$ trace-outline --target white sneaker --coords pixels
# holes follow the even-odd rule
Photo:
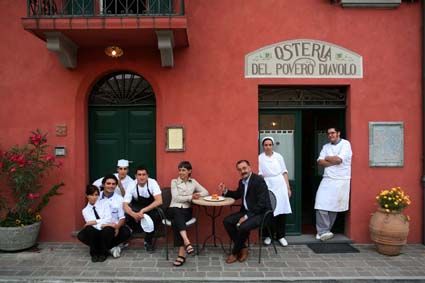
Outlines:
[[[287,240],[283,237],[278,240],[280,244],[284,247],[288,246],[288,244]]]
[[[120,257],[121,249],[119,246],[115,246],[117,247],[114,247],[110,250],[113,257],[116,258]]]
[[[334,237],[334,234],[331,232],[327,232],[325,233],[320,236],[320,240],[322,241],[326,241]]]
[[[315,240],[320,240],[321,238],[319,234],[316,234],[315,238],[317,239]]]
[[[264,244],[266,245],[270,245],[272,241],[270,237],[266,237],[264,240]]]

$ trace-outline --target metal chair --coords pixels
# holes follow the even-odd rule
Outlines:
[[[262,236],[263,228],[267,229],[270,236],[272,236],[271,230],[270,227],[270,223],[273,216],[273,213],[276,207],[276,203],[277,203],[274,193],[269,190],[269,196],[271,204],[271,209],[266,211],[261,222],[259,229],[259,243],[260,241],[259,248],[259,258],[258,262],[261,263],[261,254],[263,243],[263,238]],[[277,250],[274,242],[272,239],[272,244],[275,252],[277,255]]]
[[[171,193],[171,189],[168,187],[162,189],[162,199],[163,203],[160,209],[161,209],[162,213],[161,219],[163,224],[164,224],[164,227],[170,227],[172,226],[171,220],[167,219],[166,214],[168,208],[169,208],[171,201],[172,196]],[[188,221],[186,223],[186,227],[188,228],[194,226],[195,226],[196,242],[195,247],[196,245],[196,254],[199,255],[198,233],[198,223],[197,218],[193,217]],[[168,261],[168,235],[165,230],[166,243],[166,257]],[[167,230],[166,228],[164,229]]]

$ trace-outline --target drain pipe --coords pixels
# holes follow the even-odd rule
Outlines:
[[[425,244],[425,0],[421,0],[421,16],[422,24],[421,28],[422,34],[422,82],[421,86],[422,102],[422,140],[423,160],[423,174],[422,178],[423,198],[423,219],[422,217],[423,223],[423,244]]]

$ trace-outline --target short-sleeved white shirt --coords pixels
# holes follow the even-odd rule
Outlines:
[[[120,220],[125,218],[125,216],[123,208],[123,201],[124,201],[123,197],[115,193],[110,197],[109,198],[105,196],[103,190],[100,194],[100,200],[104,201],[108,203],[109,203],[111,213],[112,221],[113,223],[117,224]]]
[[[154,196],[159,195],[161,194],[161,190],[159,185],[155,179],[150,178],[149,177],[147,182],[144,186],[137,185],[137,180],[135,181],[130,185],[128,189],[126,189],[126,193],[124,197],[124,202],[129,203],[134,199],[137,200],[138,198],[137,190],[136,189],[136,184],[138,188],[140,196],[145,197],[143,198],[148,198],[149,196],[151,194]],[[147,190],[149,187],[149,194]]]
[[[121,183],[125,191],[132,185],[134,181],[132,178],[127,175],[124,179],[121,180]],[[100,188],[102,184],[102,181],[104,177],[102,177],[93,182],[93,185],[98,186],[96,187]],[[117,186],[115,190],[115,194],[116,193],[121,196],[122,196],[119,186]],[[119,179],[118,173],[113,174]]]
[[[93,205],[92,206],[89,202],[87,205],[82,211],[82,212],[85,222],[94,221],[98,222],[97,223],[96,225],[92,225],[95,229],[102,230],[101,225],[106,224],[112,223],[111,220],[111,213],[109,205],[106,201],[100,199]],[[101,219],[96,219],[95,213],[94,212],[93,207],[95,207],[97,213],[100,218]]]
[[[351,165],[352,153],[351,146],[350,142],[342,138],[339,143],[336,144],[328,143],[324,145],[317,160],[324,160],[328,156],[337,156],[343,160],[341,164],[325,167],[323,177],[327,177],[335,179],[351,179]]]

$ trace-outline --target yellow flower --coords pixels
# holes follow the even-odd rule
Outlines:
[[[390,211],[389,209],[385,209],[385,210],[388,214]]]
[[[388,208],[388,204],[385,204],[384,207],[387,208]]]
[[[41,221],[42,218],[40,214],[37,214],[35,218],[36,220],[37,221]]]
[[[21,223],[22,222],[18,219],[15,220],[16,225],[20,225]]]

